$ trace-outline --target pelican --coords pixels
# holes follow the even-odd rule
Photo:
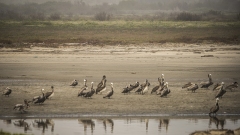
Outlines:
[[[113,94],[114,93],[113,88],[113,83],[111,83],[111,90],[107,92],[107,94],[102,98],[109,98],[110,100],[110,98]]]
[[[214,85],[213,91],[216,90],[220,90],[221,86],[222,88],[222,83],[218,83]]]
[[[84,79],[84,85],[81,89],[87,88],[88,87],[87,84],[87,79]]]
[[[89,98],[91,98],[95,92],[95,91],[93,87],[93,83],[95,82],[91,82],[91,90],[87,92],[84,96],[84,97]]]
[[[71,84],[72,85],[69,85],[74,87],[78,85],[78,81],[74,79]]]
[[[193,85],[196,85],[194,83],[190,82],[187,83],[182,86],[182,89],[187,88]]]
[[[200,85],[202,85],[201,88],[207,88],[213,84],[211,74],[208,74],[209,81],[205,82],[201,82]]]
[[[198,89],[198,85],[196,84],[194,84],[192,85],[188,87],[187,86],[187,90],[192,90],[192,92],[194,92]]]
[[[156,90],[156,94],[159,95],[163,89],[165,84],[164,74],[162,74],[160,79],[159,82],[160,80],[159,84],[160,82],[160,87]]]
[[[54,86],[51,86],[52,91],[51,92],[47,92],[46,95],[45,93],[46,99],[51,99],[54,95]]]
[[[79,89],[78,96],[84,96],[87,92],[88,87],[86,83],[88,82],[86,81],[88,80],[84,79],[84,85],[81,89],[80,91]]]
[[[33,98],[32,102],[35,104],[38,104],[36,103],[40,104],[44,103],[46,99],[46,97],[43,91],[45,90],[43,88],[42,90],[42,95],[41,96],[37,96]]]
[[[126,94],[130,92],[129,89],[129,87],[127,86],[124,88],[123,88],[122,92],[120,92]]]
[[[106,79],[106,76],[104,74],[101,81],[97,86],[97,88],[102,87],[103,86]]]
[[[41,95],[39,96],[37,96],[33,97],[32,102],[34,102],[43,96]],[[44,89],[41,89],[42,94],[44,94],[44,91],[43,93]]]
[[[3,95],[8,96],[9,98],[9,96],[12,92],[12,91],[8,86],[5,91],[4,89],[2,96]]]
[[[159,89],[160,86],[161,88],[160,78],[158,78],[159,83],[160,84],[156,86],[152,89],[151,94],[155,92]]]
[[[26,112],[25,109],[28,109],[26,108],[30,107],[27,100],[25,98],[24,103],[25,104],[16,104],[13,109],[13,110],[17,110],[21,112],[21,113]]]
[[[210,114],[216,115],[216,113],[219,109],[219,103],[218,105],[219,98],[216,98],[216,102],[215,106],[210,109],[209,116],[212,115]]]
[[[171,92],[169,88],[168,87],[168,82],[166,82],[163,88],[163,89],[160,94],[160,97],[162,97],[166,96]]]
[[[130,93],[131,91],[136,89],[139,85],[139,82],[135,81],[137,82],[133,85],[130,84],[129,89],[128,87]]]
[[[142,91],[142,95],[148,92],[149,86],[150,84],[146,78],[146,85],[141,86],[143,87]]]
[[[216,95],[215,98],[222,98],[222,97],[226,92],[227,91],[223,89],[224,83],[223,81],[221,84],[221,88],[220,89]]]
[[[140,94],[140,93],[143,89],[143,87],[139,87],[135,92],[136,93]]]
[[[103,81],[103,85],[100,86],[102,87],[97,87],[96,92],[96,94],[101,93],[102,95],[102,92],[106,91],[106,81],[108,80],[104,79]]]
[[[226,89],[227,90],[228,89],[232,91],[233,90],[236,88],[238,88],[238,84],[239,83],[235,82],[230,85],[226,86],[225,90]]]

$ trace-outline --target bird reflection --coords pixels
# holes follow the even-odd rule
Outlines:
[[[14,123],[12,123],[16,126],[25,128],[24,129],[24,132],[28,132],[26,131],[30,130],[30,124],[28,124],[28,123],[23,120],[25,119],[22,119],[14,121]]]
[[[113,133],[114,123],[112,119],[104,119],[103,122],[104,128],[106,133],[107,128],[107,124],[109,124],[111,127],[111,133]]]
[[[225,119],[219,119],[215,116],[210,116],[209,121],[209,126],[210,128],[213,122],[215,124],[217,129],[219,129],[219,124],[222,130],[223,128],[224,130],[224,126],[226,122]]]
[[[92,134],[95,127],[95,122],[93,120],[89,119],[78,119],[78,122],[83,124],[84,127],[84,131],[87,131],[87,127],[90,126]]]
[[[164,127],[166,128],[166,133],[168,130],[169,121],[171,120],[167,119],[160,119],[159,122],[159,130],[161,130],[163,126]]]
[[[51,126],[51,132],[55,131],[54,130],[54,123],[52,119],[45,119],[47,120],[40,119],[36,120],[38,119],[34,120],[33,124],[32,122],[33,126],[33,127],[38,128],[42,128],[42,133],[45,133],[45,129],[48,129],[48,126]]]

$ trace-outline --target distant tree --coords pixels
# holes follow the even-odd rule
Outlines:
[[[50,20],[60,20],[61,18],[60,14],[58,13],[54,13],[50,15]]]
[[[106,21],[110,20],[110,15],[105,12],[100,12],[96,14],[95,15],[95,19],[101,21]]]

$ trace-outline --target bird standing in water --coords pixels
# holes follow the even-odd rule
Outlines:
[[[211,114],[216,115],[217,111],[218,113],[219,107],[219,103],[218,105],[219,98],[216,98],[216,102],[215,106],[214,106],[210,109],[209,116],[211,116]]]

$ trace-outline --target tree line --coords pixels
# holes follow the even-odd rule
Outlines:
[[[81,0],[75,1],[50,1],[42,3],[35,3],[13,4],[8,4],[0,3],[0,20],[24,20],[28,19],[37,20],[50,20],[69,19],[73,19],[79,16],[94,16],[95,19],[100,20],[109,20],[112,16],[125,15],[149,15],[156,16],[163,20],[170,17],[165,17],[170,15],[174,16],[175,14],[175,19],[179,18],[180,21],[182,17],[183,18],[192,18],[192,20],[197,20],[201,19],[204,14],[202,13],[209,13],[213,15],[223,16],[223,13],[231,13],[235,14],[235,18],[239,18],[240,8],[240,0],[203,0],[199,1],[197,0],[193,1],[189,1],[181,0],[182,1],[174,0],[148,0],[123,0],[116,4],[110,4],[105,2],[101,4],[97,5],[91,5]]]

